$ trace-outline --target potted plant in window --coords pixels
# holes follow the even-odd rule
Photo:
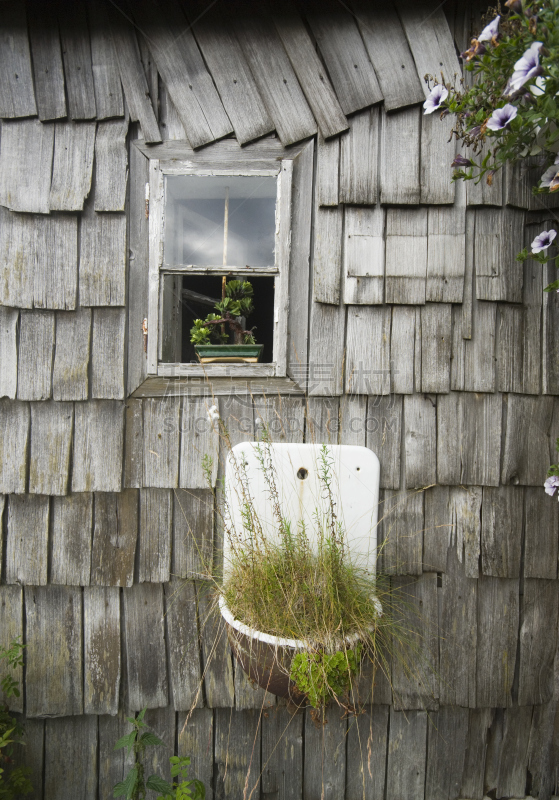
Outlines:
[[[215,305],[216,313],[209,314],[204,320],[196,319],[191,331],[191,341],[195,346],[195,351],[202,364],[227,362],[232,363],[257,363],[261,355],[264,345],[256,343],[252,329],[246,330],[246,318],[253,312],[253,287],[249,281],[231,280],[227,282],[224,277],[224,288],[222,300]],[[233,343],[229,342],[232,335]]]

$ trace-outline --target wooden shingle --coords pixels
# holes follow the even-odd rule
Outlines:
[[[124,589],[124,610],[126,653],[128,688],[128,704],[131,709],[138,710],[145,707],[154,708],[166,707],[168,703],[168,692],[166,648],[164,633],[163,586],[156,584],[143,583]]]
[[[40,586],[47,584],[48,533],[49,529],[49,497],[41,495],[12,495],[9,500],[7,522],[6,566],[5,571],[7,583],[19,583]]]
[[[174,709],[181,711],[188,711],[193,707],[203,707],[201,679],[196,597],[195,587],[192,581],[173,581],[165,586],[165,618],[169,651],[170,682]]]
[[[33,291],[35,308],[70,310],[76,308],[78,275],[77,248],[77,236],[78,228],[76,215],[63,214],[50,217],[36,217],[28,220],[29,226],[35,228],[33,246],[29,254],[34,272],[34,282]]]
[[[27,452],[29,433],[30,412],[28,403],[17,402],[4,399],[0,401],[0,492],[5,494],[16,493],[20,494],[26,492],[27,460]]]
[[[179,485],[184,488],[195,489],[209,489],[208,479],[203,466],[205,458],[211,460],[211,467],[209,473],[211,484],[214,485],[217,477],[219,441],[219,426],[210,420],[208,412],[213,403],[212,398],[191,398],[185,397],[182,406],[180,469],[180,480]]]
[[[524,793],[527,780],[527,772],[526,772],[530,731],[533,710],[529,707],[514,707],[506,710],[503,714],[504,722],[497,776],[496,787],[497,793],[501,796],[512,796]]]
[[[367,434],[366,441],[366,446],[378,455],[381,464],[380,487],[388,489],[400,489],[400,483],[401,443],[402,427],[403,399],[402,395],[391,394],[386,396],[371,397],[368,403],[366,427]]]
[[[453,308],[453,332],[451,386],[452,390],[476,392],[494,392],[496,387],[495,370],[496,365],[495,356],[496,322],[497,308],[496,304],[473,300],[470,336],[466,339],[462,309],[458,307]]]
[[[213,776],[213,763],[208,757],[208,753],[212,752],[214,737],[214,714],[211,708],[205,707],[178,714],[178,755],[190,757],[192,774],[197,776],[206,786],[206,800],[213,800],[213,792],[211,788]]]
[[[93,164],[96,124],[92,123],[59,122],[55,123],[54,154],[51,185],[48,203],[51,211],[78,211],[83,209],[84,200],[90,193]]]
[[[382,303],[384,294],[384,262],[385,247],[384,238],[385,210],[379,206],[372,208],[346,206],[344,213],[345,217],[343,257],[343,300],[345,304],[369,305]]]
[[[366,0],[354,0],[352,6],[366,49],[375,69],[384,99],[384,108],[390,111],[424,101],[424,93],[404,31],[392,2],[387,2],[373,8]]]
[[[302,750],[304,718],[303,714],[291,715],[288,709],[283,706],[276,706],[266,711],[263,715],[261,723],[262,731],[262,762],[264,766],[261,781],[263,794],[278,792],[283,796],[300,800],[303,789],[303,755]]]
[[[404,395],[404,437],[405,459],[405,485],[407,489],[426,486],[436,483],[436,399],[427,395],[416,395]]]
[[[131,489],[116,493],[101,492],[95,493],[95,520],[92,544],[91,567],[91,585],[104,586],[131,586],[133,582],[135,554],[138,535],[138,507],[139,503],[137,490]]]
[[[108,118],[124,116],[124,105],[118,63],[108,23],[105,4],[91,0],[87,0],[87,13],[89,26],[91,47],[91,57],[97,120],[103,120]]]
[[[23,590],[21,586],[13,585],[2,585],[0,589],[0,647],[10,649],[11,642],[17,638],[23,641]],[[10,711],[23,713],[23,693],[18,697],[13,695],[9,700]],[[14,669],[9,671],[15,681],[21,686],[23,675],[23,666],[14,665]],[[7,699],[3,692],[0,692],[0,697],[4,703]]]
[[[83,641],[82,620],[82,589],[74,587],[52,586],[47,587],[31,586],[25,588],[25,600],[27,643],[26,652],[27,672],[26,712],[29,717],[44,716],[59,717],[83,714],[83,673],[82,650]]]
[[[203,671],[206,702],[212,708],[231,708],[234,703],[234,682],[230,648],[225,630],[225,624],[212,597],[210,584],[197,583],[197,593],[199,628],[202,645],[202,655]]]
[[[318,395],[341,395],[342,389],[343,336],[345,319],[345,310],[343,306],[325,304],[313,302],[311,308],[309,333],[308,392],[309,396]],[[320,335],[325,330],[329,330],[332,335],[328,338]]]
[[[88,586],[90,582],[92,535],[93,494],[89,493],[78,493],[54,498],[51,533],[51,542],[52,554],[50,583],[74,586]]]
[[[475,251],[476,295],[480,300],[503,301],[517,303],[522,302],[523,272],[523,265],[515,259],[523,244],[523,231],[524,213],[513,209],[499,210],[486,208],[476,210]]]
[[[386,259],[385,274],[386,302],[400,304],[424,304],[426,295],[427,257],[427,209],[422,208],[414,209],[389,208],[387,212],[386,233]]]
[[[232,713],[225,709],[218,708],[215,713],[214,788],[214,797],[230,797],[241,796],[246,787],[247,795],[259,796],[261,739],[260,716],[257,710],[236,710]]]
[[[143,320],[147,318],[148,307],[149,223],[145,213],[145,186],[149,179],[148,159],[142,154],[138,148],[133,146],[130,155],[130,163],[131,171],[129,199],[129,240],[128,291],[128,330],[127,365],[127,395],[132,394],[144,380],[147,372],[147,354],[144,347]]]
[[[390,338],[391,310],[388,306],[379,308],[350,306],[348,310],[347,332],[346,379],[346,392],[353,394],[385,395],[390,393]]]
[[[69,3],[59,0],[57,7],[64,65],[66,94],[68,99],[68,114],[71,119],[92,119],[96,117],[96,107],[92,66],[90,39],[85,5],[83,1]]]
[[[111,120],[99,123],[95,140],[95,186],[94,207],[95,211],[123,211],[125,207],[127,180],[127,173],[128,157],[125,142],[128,129],[128,120]]]
[[[559,535],[559,519],[557,513],[557,507],[543,491],[539,486],[525,488],[525,517],[524,521],[525,537],[524,574],[526,578],[542,578],[554,580],[557,576]]]
[[[86,400],[88,396],[88,371],[90,347],[91,309],[87,308],[81,308],[73,312],[56,312],[56,341],[52,379],[53,383],[53,400]]]
[[[486,707],[480,709],[471,709],[469,713],[469,726],[466,753],[460,793],[462,797],[484,797],[484,770],[486,757],[488,733],[495,711]]]
[[[388,113],[381,112],[381,148],[380,171],[380,201],[385,204],[417,204],[420,200],[420,154],[419,149],[421,120],[420,119],[420,110],[416,107]]]
[[[117,714],[119,706],[119,694],[121,674],[120,609],[119,588],[87,587],[84,591],[84,709],[85,714]]]
[[[525,579],[519,640],[519,688],[518,701],[519,705],[537,705],[549,702],[553,695],[553,666],[557,643],[557,626],[559,606],[559,588],[558,583],[533,579]]]
[[[384,705],[366,707],[360,715],[352,718],[348,721],[347,748],[347,761],[345,795],[346,800],[380,800],[384,799],[385,777],[385,765],[387,754],[389,705]]]
[[[392,320],[390,350],[392,381],[392,391],[398,394],[412,394],[414,390],[414,355],[416,332],[416,308],[407,306],[393,306],[392,311]],[[420,336],[420,330],[416,334]]]
[[[95,717],[86,715],[67,719],[50,719],[45,722],[45,771],[44,786],[45,796],[56,796],[57,786],[64,785],[73,797],[78,797],[81,791],[86,796],[95,793],[97,782],[97,761],[96,757],[97,737],[97,721]]]
[[[29,234],[28,227],[30,220],[26,215],[13,213],[0,206],[0,303],[4,306],[27,308],[33,308],[33,283],[34,277],[32,259],[27,249],[32,238]],[[19,270],[13,270],[13,264],[18,264]]]
[[[0,118],[11,118],[31,116],[37,114],[33,84],[25,5],[16,3],[4,3],[0,10]]]
[[[427,798],[443,798],[458,797],[463,770],[469,719],[468,709],[464,708],[443,707],[429,717],[428,734],[425,793]]]
[[[388,797],[413,797],[417,800],[423,800],[424,796],[428,717],[426,711],[396,711],[392,706],[390,710],[388,752],[386,772],[386,791]]]
[[[520,578],[523,517],[523,491],[520,487],[503,486],[498,488],[483,487],[481,538],[482,570],[483,575],[506,578]]]
[[[0,398],[5,397],[15,400],[17,388],[17,328],[19,316],[18,310],[10,308],[0,307]]]
[[[91,398],[124,399],[124,372],[126,309],[96,308],[93,311],[93,320],[91,340]]]
[[[94,211],[91,199],[86,205],[80,226],[80,264],[79,268],[80,292],[80,306],[125,306],[126,240],[126,217],[122,214],[108,214]]]
[[[378,546],[382,559],[382,573],[393,575],[421,575],[422,569],[423,534],[424,524],[424,504],[422,492],[401,492],[386,490],[384,494],[384,500],[379,506],[379,519]]]
[[[503,203],[504,186],[503,185],[503,169],[497,171],[493,176],[489,174],[485,176],[478,182],[472,180],[467,182],[467,202],[468,206],[490,206],[501,207]],[[481,162],[488,154],[489,147],[486,143],[481,148],[479,153],[469,155],[466,149],[465,156],[470,157],[477,162]]]
[[[378,169],[379,133],[380,115],[377,107],[357,114],[351,118],[349,131],[341,137],[340,179],[339,194],[339,202],[344,203],[371,205],[377,202],[378,196]]]
[[[313,279],[313,297],[315,302],[336,305],[340,302],[342,238],[343,211],[341,207],[333,208],[315,207],[314,232]]]
[[[64,75],[57,18],[46,6],[41,0],[29,0],[27,7],[30,13],[28,21],[32,55],[36,102],[39,119],[44,121],[62,118],[67,116],[64,83]]]
[[[208,489],[180,490],[173,491],[173,538],[171,575],[183,578],[191,578],[206,579],[211,576],[213,569],[212,561],[213,557],[214,498],[212,492]]]
[[[144,484],[143,476],[144,458],[143,427],[143,400],[129,398],[126,403],[125,409],[125,440],[124,463],[124,487],[129,488],[141,488]]]
[[[119,492],[121,487],[123,431],[123,417],[124,407],[122,403],[115,401],[91,401],[83,403],[77,403],[75,409],[74,448],[72,483],[72,491],[86,491]]]
[[[171,489],[141,489],[140,494],[140,533],[138,547],[138,582],[163,583],[170,579],[172,531],[173,499]]]
[[[343,797],[345,788],[346,758],[347,718],[341,708],[331,707],[328,714],[328,724],[316,726],[308,710],[305,716],[304,736],[307,754],[305,760],[303,778],[303,797],[312,797],[314,793],[326,796],[326,791],[331,791],[331,797]]]
[[[146,399],[143,404],[144,466],[144,485],[149,487],[176,488],[179,484],[179,472],[180,402],[178,398],[164,398]]]
[[[455,121],[451,115],[441,121],[440,116],[435,113],[421,116],[420,174],[420,200],[422,204],[452,204],[455,200],[455,185],[452,181],[452,172],[451,165],[455,152],[455,144],[452,140],[451,132]]]
[[[334,137],[326,141],[319,131],[317,138],[317,144],[315,178],[315,188],[316,204],[320,206],[337,206],[339,202],[339,178],[340,156],[340,137]]]
[[[457,202],[454,206],[431,207],[428,211],[428,242],[426,301],[461,303],[463,299],[465,267],[465,206]]]
[[[450,391],[450,368],[452,327],[451,304],[433,303],[427,303],[421,310],[421,392],[444,393]]]
[[[0,204],[13,211],[45,213],[49,212],[49,198],[54,139],[54,125],[42,123],[35,119],[20,121],[3,121],[1,130],[2,138],[2,146],[0,154]]]
[[[70,456],[74,409],[72,403],[40,402],[31,404],[31,443],[29,467],[29,492],[34,494],[53,495],[66,495],[68,488],[69,478]]]
[[[540,485],[545,481],[547,464],[542,457],[542,452],[547,452],[549,445],[549,433],[552,421],[553,405],[551,397],[536,397],[510,394],[508,398],[508,406],[501,478],[502,484]]]
[[[517,580],[491,577],[484,577],[479,580],[478,587],[477,640],[476,701],[477,707],[507,707],[512,705],[511,689],[513,684],[519,617],[519,589]]]

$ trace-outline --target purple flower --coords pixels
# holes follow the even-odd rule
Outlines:
[[[433,112],[440,107],[448,95],[448,89],[442,84],[437,84],[431,91],[423,106],[425,115]]]
[[[505,88],[504,94],[509,95],[518,90],[531,78],[541,74],[541,68],[539,62],[539,52],[544,43],[538,42],[533,42],[531,46],[525,51],[523,55],[515,64],[514,71]]]
[[[473,59],[474,57],[482,55],[486,52],[486,48],[484,44],[477,39],[472,39],[470,48],[459,55],[464,60],[469,61]]]
[[[556,490],[559,486],[559,476],[554,475],[547,478],[544,483],[545,491],[548,495],[553,496]]]
[[[484,28],[478,37],[478,42],[491,41],[498,35],[498,31],[500,19],[500,16],[496,16],[495,19]]]
[[[502,130],[517,116],[517,108],[511,104],[506,104],[506,105],[495,110],[487,122],[487,128],[494,131]]]
[[[531,245],[532,253],[538,253],[548,248],[556,237],[557,233],[554,229],[547,231],[542,231],[533,241]]]
[[[458,153],[451,164],[451,168],[457,168],[473,166],[474,164],[473,160],[468,159]]]
[[[559,173],[559,155],[555,159],[554,164],[549,167],[544,173],[541,177],[540,182],[540,188],[550,188],[551,184],[558,177]]]

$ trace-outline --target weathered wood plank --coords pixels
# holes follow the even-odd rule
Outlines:
[[[57,401],[64,400],[86,400],[88,396],[88,370],[90,347],[91,313],[90,308],[81,308],[73,312],[56,312],[56,342],[52,380],[53,384],[53,399]]]
[[[95,308],[93,312],[93,319],[91,343],[91,398],[124,399],[124,362],[126,314],[125,309]]]
[[[29,235],[29,224],[34,220],[26,215],[13,213],[0,206],[0,303],[4,306],[9,306],[21,308],[33,308],[33,283],[34,277],[31,253],[27,252],[33,237]],[[14,264],[18,265],[18,269],[14,269]]]
[[[385,281],[386,303],[424,304],[426,295],[427,257],[427,209],[397,209],[389,208],[387,212]]]
[[[427,735],[427,713],[423,711],[400,712],[390,707],[388,754],[386,777],[386,791],[388,797],[415,798],[415,800],[422,800],[425,796],[425,782]]]
[[[505,578],[520,578],[524,494],[522,489],[511,486],[503,486],[498,488],[484,487],[483,494],[481,538],[482,574]]]
[[[495,712],[490,709],[470,709],[469,716],[469,726],[465,759],[460,795],[459,796],[465,798],[484,798],[484,777],[488,734],[488,730],[490,726]]]
[[[209,489],[208,479],[203,467],[205,457],[211,459],[210,480],[214,486],[217,476],[219,441],[219,427],[217,423],[212,423],[209,417],[209,409],[213,404],[212,398],[193,398],[185,397],[182,406],[180,469],[180,480],[179,485],[184,488],[195,489]]]
[[[245,673],[242,667],[236,659],[233,659],[234,673],[235,708],[239,710],[244,709],[253,709],[262,710],[274,707],[276,702],[276,697],[254,683],[249,678]]]
[[[2,146],[0,154],[0,204],[13,211],[49,213],[49,194],[51,182],[51,171],[53,156],[54,126],[42,123],[35,119],[20,121],[3,121],[1,130],[2,138]]]
[[[475,237],[475,209],[466,209],[466,253],[464,283],[464,292],[462,304],[462,313],[461,317],[462,333],[463,338],[467,339],[471,338],[472,324],[472,311],[474,292],[474,259]]]
[[[215,714],[214,797],[241,798],[243,794],[259,796],[260,772],[261,735],[259,713],[255,710],[235,710],[231,712],[223,708],[217,708]]]
[[[479,571],[481,511],[482,491],[481,487],[454,487],[436,486],[426,492],[425,505],[424,556],[424,568],[431,571],[446,572],[449,547],[455,547],[459,564],[464,564],[465,577],[477,579]]]
[[[262,792],[264,797],[277,795],[278,800],[302,800],[303,794],[303,735],[304,713],[292,713],[292,710],[280,705],[266,710],[261,719],[262,735]]]
[[[380,115],[378,107],[354,115],[349,122],[350,130],[341,137],[340,179],[339,190],[339,202],[370,205],[377,202],[378,196],[378,164]]]
[[[202,682],[200,663],[199,642],[195,586],[192,581],[174,581],[165,586],[165,615],[169,653],[169,673],[174,709],[180,711],[188,711],[192,708],[203,707]]]
[[[465,206],[457,202],[453,207],[433,207],[428,209],[428,243],[426,301],[462,303],[464,294],[465,260],[466,256],[465,249],[466,244],[465,231],[466,220],[465,213]]]
[[[53,312],[29,311],[21,311],[18,368],[18,400],[45,400],[51,397],[51,381],[55,327],[55,316]]]
[[[503,736],[500,749],[497,777],[495,789],[500,796],[517,797],[525,793],[527,780],[527,771],[528,749],[532,711],[531,707],[516,707],[505,710],[504,716]]]
[[[86,491],[117,492],[121,490],[124,405],[117,401],[102,401],[94,400],[89,402],[76,404],[75,410],[72,491]]]
[[[427,486],[436,483],[436,399],[427,395],[404,395],[404,438],[405,460],[405,484],[407,489]]]
[[[17,360],[18,356],[17,351],[17,326],[19,317],[19,313],[17,309],[6,308],[0,307],[0,397],[6,397],[15,400],[17,388]]]
[[[532,790],[540,793],[552,791],[553,773],[556,762],[553,743],[553,729],[556,713],[556,703],[552,701],[542,706],[535,706],[533,711],[528,750],[528,769],[531,776],[531,782]]]
[[[18,639],[23,643],[23,590],[21,586],[15,585],[1,585],[0,590],[0,647],[9,649],[12,641]],[[11,711],[22,713],[24,696],[22,691],[19,697],[11,696],[8,704]],[[9,673],[21,688],[23,680],[23,667],[18,666]],[[0,691],[0,699],[4,704],[7,700],[4,693]],[[2,509],[4,503],[2,498]]]
[[[125,142],[128,129],[128,120],[99,122],[95,142],[95,186],[94,207],[95,211],[125,211],[128,157]]]
[[[316,201],[319,206],[337,206],[339,202],[339,177],[340,155],[340,138],[336,137],[326,141],[319,131],[317,138],[316,177],[316,184],[315,188],[316,196]]]
[[[82,589],[73,587],[52,586],[46,587],[32,586],[25,588],[26,633],[26,709],[28,717],[44,716],[55,717],[78,715],[83,713],[82,614]]]
[[[339,444],[349,445],[365,446],[366,438],[367,397],[363,396],[349,395],[343,395],[340,399],[339,422],[340,431],[339,438]]]
[[[208,489],[203,490],[176,490],[173,494],[174,505],[173,518],[173,557],[171,574],[177,577],[187,578],[210,579],[213,569],[212,561],[213,555],[213,516],[214,504],[213,493]]]
[[[540,487],[526,487],[525,492],[525,518],[524,522],[525,534],[524,574],[525,578],[545,578],[553,580],[557,577],[559,533],[559,522],[556,505],[549,501],[548,496],[543,493]]]
[[[148,315],[149,235],[149,222],[145,213],[145,188],[149,178],[148,160],[136,147],[132,147],[130,155],[129,232],[128,295],[128,335],[127,372],[127,394],[130,395],[145,379],[147,371],[147,343],[144,347],[143,321]]]
[[[453,530],[450,505],[450,488],[446,486],[433,486],[425,491],[425,518],[423,536],[423,568],[428,571],[435,571],[444,573],[446,569],[448,551],[453,537]]]
[[[419,149],[421,122],[419,109],[415,107],[398,111],[388,114],[381,112],[381,147],[380,170],[380,201],[385,204],[417,204],[420,200],[420,154]],[[405,171],[400,168],[401,164],[406,164]]]
[[[555,291],[543,294],[543,308],[542,331],[543,348],[542,361],[542,390],[544,394],[559,394],[559,351],[557,331],[559,330],[559,296]],[[543,268],[543,279],[545,285],[555,280],[557,275],[552,262]]]
[[[67,116],[64,84],[64,75],[57,19],[41,0],[29,0],[27,7],[29,14],[28,26],[33,60],[33,67],[36,103],[39,120],[44,121],[62,118]]]
[[[478,395],[470,393],[464,394],[451,393],[439,396],[437,406],[437,474],[439,483],[454,485],[484,485],[499,486],[502,412],[502,402],[500,394],[488,394]]]
[[[37,113],[33,84],[27,27],[25,5],[16,3],[4,3],[0,10],[0,79],[0,118],[10,118],[32,116]]]
[[[124,465],[124,486],[128,488],[140,488],[144,486],[143,473],[144,453],[143,430],[143,400],[129,398],[126,403],[125,420],[125,442]]]
[[[346,800],[384,800],[385,780],[385,767],[387,755],[389,706],[385,705],[366,707],[363,713],[350,719],[348,723],[347,748],[347,762],[345,796]]]
[[[173,488],[178,487],[179,471],[179,461],[180,401],[176,398],[146,399],[143,404],[144,460],[144,476],[145,486],[165,488]]]
[[[124,105],[118,63],[109,27],[105,4],[92,0],[87,0],[87,13],[89,25],[91,48],[91,56],[97,119],[102,120],[114,117],[120,117],[124,115]]]
[[[31,404],[31,442],[29,476],[29,492],[33,494],[56,495],[63,495],[67,493],[69,478],[71,440],[73,424],[73,405],[69,403],[40,402]]]
[[[421,6],[411,0],[396,0],[396,6],[411,49],[419,77],[423,79],[426,74],[437,77],[443,72],[445,79],[452,82],[455,76],[461,76],[461,70],[452,36],[443,9],[433,1]],[[424,82],[423,87],[426,98],[429,93],[429,86]],[[428,18],[428,24],[424,23]]]
[[[303,796],[309,800],[318,800],[322,798],[330,800],[344,796],[346,777],[346,752],[347,720],[341,708],[332,705],[325,714],[326,724],[315,724],[308,710],[305,714],[305,725],[304,729],[305,743],[305,758],[303,780]]]
[[[67,214],[50,217],[36,217],[29,220],[29,228],[35,227],[33,244],[29,256],[34,274],[33,288],[34,308],[69,310],[76,308],[78,276],[78,255],[77,248],[78,224],[76,215]]]
[[[346,391],[353,394],[386,395],[390,393],[390,340],[391,310],[388,306],[380,308],[351,306],[348,310],[346,354]]]
[[[448,548],[447,560],[439,594],[439,626],[438,630],[440,663],[439,672],[439,689],[441,706],[461,706],[467,708],[476,706],[476,648],[477,582],[466,576],[463,566],[458,559],[461,551],[457,548]],[[460,780],[462,772],[457,770],[453,778]]]
[[[328,70],[343,112],[349,114],[381,101],[383,97],[376,75],[352,15],[345,8],[333,3],[316,3],[311,1],[305,4],[307,12],[306,16]]]
[[[320,129],[322,136],[326,138],[334,136],[347,129],[348,124],[326,72],[304,23],[298,14],[278,9],[273,18],[275,25],[303,91]]]
[[[134,16],[145,37],[158,71],[173,102],[192,146],[197,147],[232,133],[232,127],[210,74],[207,70],[193,34],[178,6],[163,5],[155,0],[141,1],[134,4]],[[181,31],[180,42],[176,35],[177,29]]]
[[[151,100],[134,28],[124,16],[116,9],[109,5],[107,11],[109,18],[111,32],[122,84],[131,119],[140,123],[145,143],[161,142],[162,138],[159,129]]]
[[[285,146],[313,135],[317,132],[317,125],[280,38],[271,19],[252,15],[234,19],[232,23],[261,95],[276,129],[281,142]]]
[[[343,208],[329,208],[317,206],[315,210],[314,231],[313,278],[313,297],[315,302],[338,305],[340,301],[342,242]]]
[[[455,186],[452,182],[452,173],[451,164],[455,154],[455,143],[452,139],[451,133],[454,121],[450,115],[442,121],[439,115],[435,114],[421,116],[420,175],[420,198],[422,204],[452,204],[455,200]],[[430,28],[431,18],[428,25],[423,28]]]
[[[189,774],[201,780],[205,784],[206,800],[214,800],[213,785],[213,753],[214,731],[214,717],[212,708],[200,708],[196,708],[186,714],[179,712],[178,717],[178,756],[188,756],[191,760]]]
[[[255,427],[257,436],[261,436],[265,425],[273,441],[277,443],[302,442],[304,430],[304,399],[294,397],[269,397],[264,396],[253,398],[255,418]]]
[[[224,624],[211,591],[211,585],[199,582],[196,586],[197,594],[199,627],[202,646],[203,676],[204,680],[206,702],[212,708],[231,708],[234,704],[234,684],[231,651],[228,643]]]
[[[170,579],[172,529],[173,501],[171,489],[140,489],[140,533],[138,549],[138,582],[164,583]]]
[[[452,327],[452,308],[450,304],[439,303],[435,304],[427,303],[421,310],[421,392],[446,393],[450,390],[450,370]]]
[[[100,492],[95,495],[95,521],[93,534],[91,560],[91,585],[104,586],[131,586],[133,581],[135,555],[138,530],[138,492],[132,489],[116,493]]]
[[[558,602],[559,596],[557,583],[535,579],[525,579],[521,613],[519,661],[519,678],[518,701],[519,705],[536,705],[549,702],[553,695],[553,667],[557,641]]]
[[[478,590],[476,693],[478,707],[507,707],[512,705],[511,692],[513,681],[519,618],[518,580],[484,577],[479,579]]]
[[[373,9],[366,0],[354,0],[352,7],[355,12],[355,18],[361,33],[366,49],[375,69],[384,99],[384,108],[389,111],[424,101],[424,92],[400,21],[392,3],[388,2]]]
[[[494,392],[496,387],[495,370],[495,349],[497,308],[496,304],[478,301],[474,298],[472,310],[471,324],[468,338],[465,330],[462,308],[453,308],[453,333],[452,356],[451,389],[461,391]]]
[[[126,760],[126,748],[114,751],[114,744],[124,735],[130,732],[130,725],[126,718],[127,714],[122,710],[116,716],[102,715],[98,717],[98,787],[99,797],[111,797],[115,784],[124,780],[130,766]]]
[[[12,495],[8,502],[6,557],[5,573],[7,583],[17,583],[43,585],[47,583],[48,536],[49,526],[49,498],[44,496],[24,495]]]
[[[84,714],[117,714],[119,705],[119,694],[121,674],[120,631],[120,596],[118,588],[85,587],[84,595]]]
[[[381,464],[380,487],[388,489],[400,489],[400,483],[401,441],[402,425],[403,399],[401,395],[387,395],[369,399],[367,413],[366,429],[367,433],[366,446],[375,452],[379,459]]]
[[[96,123],[77,123],[71,122],[55,122],[54,153],[50,191],[48,202],[51,211],[78,211],[83,209],[84,202],[90,191],[93,167]]]
[[[318,395],[328,395],[333,396],[342,394],[342,384],[343,342],[345,322],[345,310],[343,306],[331,305],[313,302],[311,306],[309,336],[308,377],[307,388],[309,396]],[[325,330],[330,331],[331,335],[328,339],[320,334]]]
[[[80,286],[79,293],[81,306],[125,306],[126,244],[126,216],[122,214],[110,214],[94,212],[93,203],[90,199],[85,207],[80,226],[80,255],[79,274]]]
[[[505,301],[518,303],[522,301],[523,265],[516,260],[516,256],[523,246],[524,212],[513,209],[487,209],[476,210],[475,247],[476,297],[481,300]]]
[[[382,572],[391,575],[422,575],[422,560],[424,517],[423,492],[401,492],[386,490],[384,494],[384,500],[379,509],[378,549],[382,559]]]
[[[415,323],[416,315],[414,307],[394,306],[392,310],[392,324],[391,331],[390,352],[392,379],[392,391],[398,394],[412,394],[414,390],[414,346],[416,334],[416,327]]]
[[[508,408],[503,455],[503,460],[501,480],[503,484],[540,485],[545,481],[547,464],[541,457],[542,452],[546,452],[548,448],[548,438],[552,420],[553,406],[551,397],[531,397],[510,394],[508,398]]]
[[[126,655],[128,686],[128,703],[130,709],[139,710],[145,706],[151,709],[168,706],[168,693],[166,659],[166,648],[164,631],[163,586],[145,583],[132,586],[124,590],[124,611]]]
[[[317,444],[325,442],[335,444],[338,439],[338,433],[340,428],[339,421],[339,401],[337,398],[317,397],[309,400],[306,405],[305,434],[305,441],[309,443],[313,443]]]
[[[52,552],[50,578],[50,583],[74,586],[88,586],[90,582],[91,562],[93,497],[90,493],[80,493],[53,498],[51,545]]]
[[[373,208],[360,208],[348,206],[345,210],[343,278],[344,303],[367,304],[379,304],[383,303],[384,287],[384,253],[385,249],[384,238],[385,212],[380,206]]]
[[[82,800],[95,795],[97,787],[97,719],[93,716],[84,716],[65,719],[50,719],[45,722],[45,761],[44,796],[59,800],[69,796],[78,800]]]
[[[429,718],[426,773],[425,795],[433,800],[446,800],[459,797],[459,793],[463,770],[468,729],[469,715],[467,709],[447,707],[433,713]]]
[[[91,49],[85,4],[81,1],[71,4],[63,2],[57,2],[58,18],[64,63],[66,93],[68,100],[68,111],[70,119],[92,119],[96,117],[96,106],[91,54]]]
[[[27,464],[27,451],[29,435],[30,412],[28,404],[4,400],[0,400],[0,492],[7,494],[14,493],[20,494],[25,492],[26,488]]]

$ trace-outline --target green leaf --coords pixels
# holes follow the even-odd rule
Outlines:
[[[144,718],[145,714],[147,710],[147,706],[146,705],[138,714],[136,720],[138,722],[142,722]]]
[[[558,290],[559,288],[559,280],[556,280],[547,286],[544,290],[545,292],[549,292]]]
[[[166,781],[158,775],[154,774],[149,777],[146,782],[146,787],[151,790],[161,793],[164,795],[173,795],[173,787]]]
[[[147,746],[152,745],[156,746],[165,745],[163,741],[151,731],[147,731],[140,736],[140,741]]]
[[[132,800],[133,795],[137,784],[138,776],[138,772],[136,767],[133,767],[129,772],[123,782],[118,784],[114,787],[113,794],[114,797],[125,796],[127,800]],[[115,794],[118,790],[119,794]]]
[[[133,731],[128,734],[120,738],[114,746],[114,750],[121,749],[125,747],[132,748],[135,742],[137,733]]]

